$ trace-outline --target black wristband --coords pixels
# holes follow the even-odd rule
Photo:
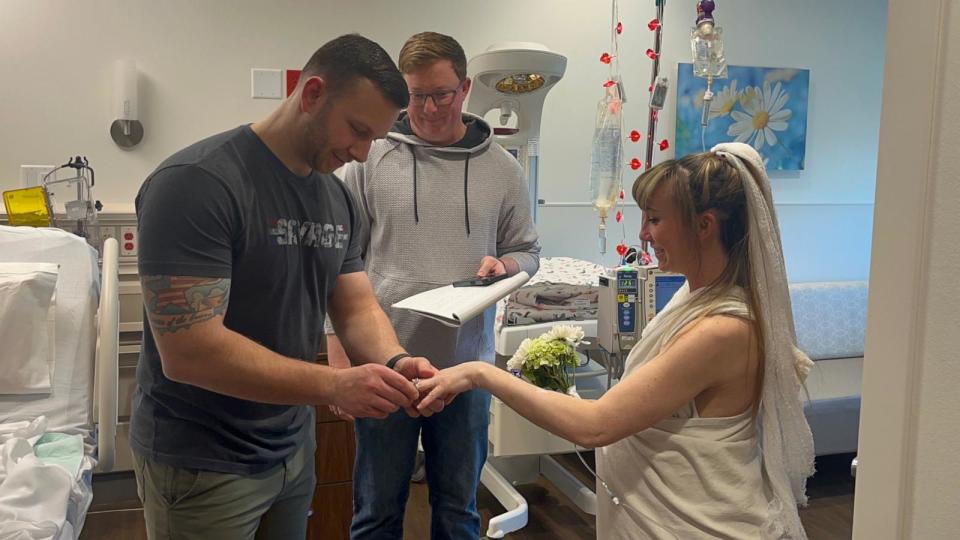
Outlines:
[[[386,367],[391,369],[395,369],[396,364],[403,358],[411,357],[410,353],[403,352],[396,355],[389,359],[386,363]]]

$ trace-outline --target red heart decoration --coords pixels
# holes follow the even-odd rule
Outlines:
[[[618,244],[616,248],[617,253],[622,257],[626,254],[627,250],[628,249],[626,245],[622,244]]]
[[[622,34],[623,26],[621,22],[618,22],[616,26],[616,30],[617,34]]]
[[[630,133],[629,137],[632,142],[637,142],[641,139],[641,134],[636,130],[632,130]]]
[[[620,190],[619,195],[619,199],[622,200],[624,199],[624,196],[625,194],[623,190]]]
[[[623,214],[622,216],[622,211],[617,211],[615,218],[617,223],[620,223],[622,220]]]
[[[605,52],[600,57],[600,61],[604,64],[610,64],[612,58],[609,54]]]
[[[603,85],[604,88],[608,88],[616,84],[615,81],[611,80],[607,80]]]
[[[647,49],[646,54],[650,59],[655,60],[656,60],[658,56],[656,52],[652,49]]]
[[[633,158],[630,163],[630,167],[634,170],[638,170],[642,165],[640,160],[636,158]]]
[[[666,151],[669,147],[669,143],[667,139],[663,139],[659,144],[659,147],[661,151]]]
[[[657,18],[654,18],[648,23],[648,27],[650,31],[656,31],[658,27],[659,28],[661,23],[660,22]]]

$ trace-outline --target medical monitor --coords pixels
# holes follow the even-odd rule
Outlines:
[[[599,277],[598,320],[598,345],[609,353],[617,354],[630,350],[639,338],[643,327],[643,320],[640,316],[639,301],[642,297],[640,293],[641,287],[638,270],[630,265],[609,270],[608,274]]]
[[[674,295],[682,286],[687,279],[682,275],[664,272],[652,265],[640,267],[640,273],[642,277],[642,297],[644,322],[649,322],[663,309]]]
[[[682,275],[664,272],[654,265],[635,266],[627,265],[610,270],[606,275],[599,277],[599,305],[597,325],[597,343],[605,350],[614,354],[627,353],[640,339],[644,328],[667,304],[684,283],[686,278]]]

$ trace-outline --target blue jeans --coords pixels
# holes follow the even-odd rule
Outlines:
[[[490,394],[482,390],[473,390],[460,395],[440,413],[428,418],[410,418],[402,409],[383,420],[361,419],[356,421],[357,454],[354,469],[354,515],[351,527],[351,540],[401,540],[403,536],[403,520],[417,449],[418,435],[422,440],[431,511],[431,540],[474,540],[480,537],[480,517],[476,507],[476,497],[481,471],[487,455]]]

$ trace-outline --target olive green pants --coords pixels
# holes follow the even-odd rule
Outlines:
[[[313,429],[309,429],[306,441],[296,453],[283,464],[255,475],[241,475],[172,467],[134,453],[135,469],[139,496],[143,504],[148,538],[152,540],[286,540],[305,538],[308,514],[316,483],[314,462],[315,444]]]

